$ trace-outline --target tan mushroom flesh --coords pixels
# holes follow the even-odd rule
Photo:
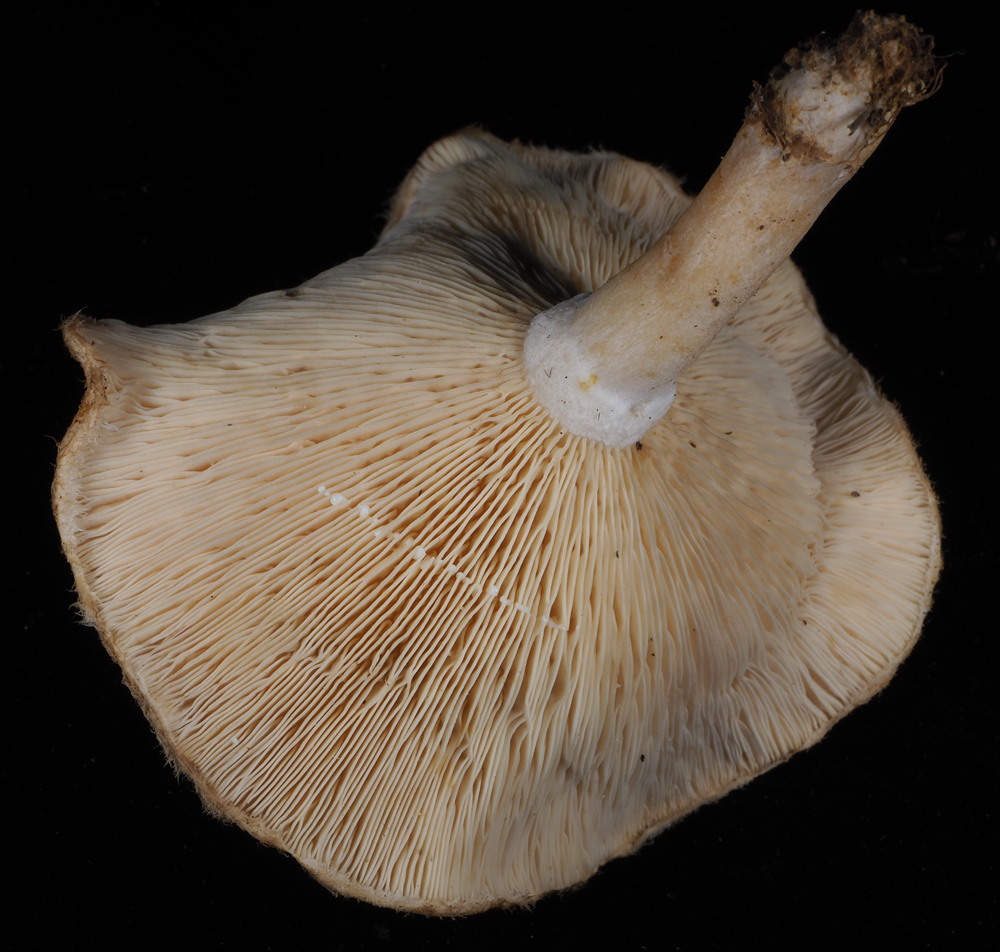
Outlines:
[[[524,354],[526,334],[557,304],[606,286],[623,268],[672,271],[661,241],[691,202],[667,173],[608,152],[579,155],[522,146],[470,131],[432,145],[402,187],[375,248],[292,291],[266,294],[192,323],[141,328],[74,317],[65,323],[66,342],[87,371],[87,396],[61,447],[54,497],[60,529],[86,619],[96,625],[172,761],[191,778],[208,807],[292,855],[331,890],[402,909],[447,915],[524,902],[579,882],[688,812],[818,740],[838,718],[883,686],[917,639],[940,563],[936,502],[900,415],[823,326],[809,294],[780,241],[768,274],[696,288],[710,312],[729,309],[665,384],[659,335],[687,333],[645,287],[617,308],[654,311],[618,372],[677,392],[659,418],[607,436],[578,433],[559,417],[563,391],[544,391],[558,360]],[[778,171],[817,164],[771,113],[777,80],[758,94],[743,132],[777,153]],[[927,42],[906,23],[870,19],[862,28],[895,29],[925,56],[907,95],[919,99],[933,80]],[[573,339],[574,353],[613,351],[619,337],[602,323]],[[849,132],[876,142],[887,123],[866,101]],[[857,155],[832,161],[839,182],[861,163]],[[719,227],[709,213],[710,226],[680,219],[673,236]],[[612,394],[608,406],[645,407],[640,398]],[[571,383],[588,393],[591,370]],[[703,192],[718,205],[726,184]]]

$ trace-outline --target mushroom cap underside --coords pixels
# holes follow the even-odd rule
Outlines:
[[[96,625],[169,754],[212,809],[294,856],[328,887],[373,902],[426,913],[457,914],[526,901],[578,882],[689,811],[809,745],[888,680],[919,634],[941,558],[936,503],[902,419],[826,330],[795,267],[783,265],[681,379],[673,408],[633,447],[618,451],[563,431],[536,402],[519,356],[532,315],[602,283],[652,245],[688,202],[667,174],[616,155],[552,153],[468,132],[433,145],[400,190],[386,230],[375,248],[290,292],[266,294],[192,323],[144,328],[74,317],[64,326],[68,344],[87,371],[88,395],[62,446],[53,499],[84,615]]]

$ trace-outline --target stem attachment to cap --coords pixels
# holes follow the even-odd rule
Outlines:
[[[882,17],[870,12],[857,14],[847,31],[833,42],[824,37],[789,52],[763,88],[756,85],[745,122],[712,178],[675,225],[646,253],[590,295],[581,295],[535,316],[528,331],[524,353],[529,379],[544,407],[574,433],[620,449],[635,442],[671,407],[678,378],[792,251],[830,200],[871,154],[902,108],[934,93],[942,73],[932,54],[933,40],[900,17]]]

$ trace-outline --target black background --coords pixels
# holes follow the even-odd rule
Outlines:
[[[706,3],[684,10],[606,8],[588,18],[574,8],[468,6],[459,17],[372,4],[341,13],[280,4],[264,14],[249,6],[135,2],[74,8],[25,5],[5,40],[6,287],[14,290],[4,320],[3,379],[7,381],[8,471],[5,593],[11,612],[3,692],[8,730],[1,775],[8,809],[2,837],[8,926],[26,947],[431,949],[588,947],[632,949],[845,948],[986,949],[998,940],[997,807],[996,490],[998,486],[996,352],[998,246],[993,54],[975,21],[939,4],[901,4],[910,18],[935,34],[948,66],[940,94],[906,113],[871,162],[835,201],[795,254],[830,326],[902,407],[941,498],[946,564],[923,638],[886,692],[839,724],[822,744],[680,823],[634,857],[612,863],[583,887],[524,910],[496,911],[459,921],[407,916],[330,895],[287,857],[206,816],[189,782],[175,778],[95,632],[74,623],[72,582],[47,505],[56,447],[80,400],[82,373],[63,348],[56,326],[73,311],[138,323],[184,321],[304,279],[371,246],[392,191],[428,143],[473,122],[503,137],[577,150],[597,145],[668,167],[697,191],[738,128],[752,79],[762,80],[787,47],[823,29],[842,30],[854,8],[837,2],[790,12],[771,6],[726,15]]]

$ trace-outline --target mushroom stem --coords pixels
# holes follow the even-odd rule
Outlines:
[[[525,342],[525,361],[531,382],[546,409],[573,432],[621,448],[635,442],[671,407],[678,378],[793,250],[830,200],[871,154],[902,108],[934,93],[940,72],[932,54],[933,40],[900,17],[882,17],[870,12],[857,14],[846,32],[833,42],[824,37],[789,52],[764,87],[756,86],[745,122],[712,178],[675,225],[646,253],[590,295],[580,295],[534,317]]]

